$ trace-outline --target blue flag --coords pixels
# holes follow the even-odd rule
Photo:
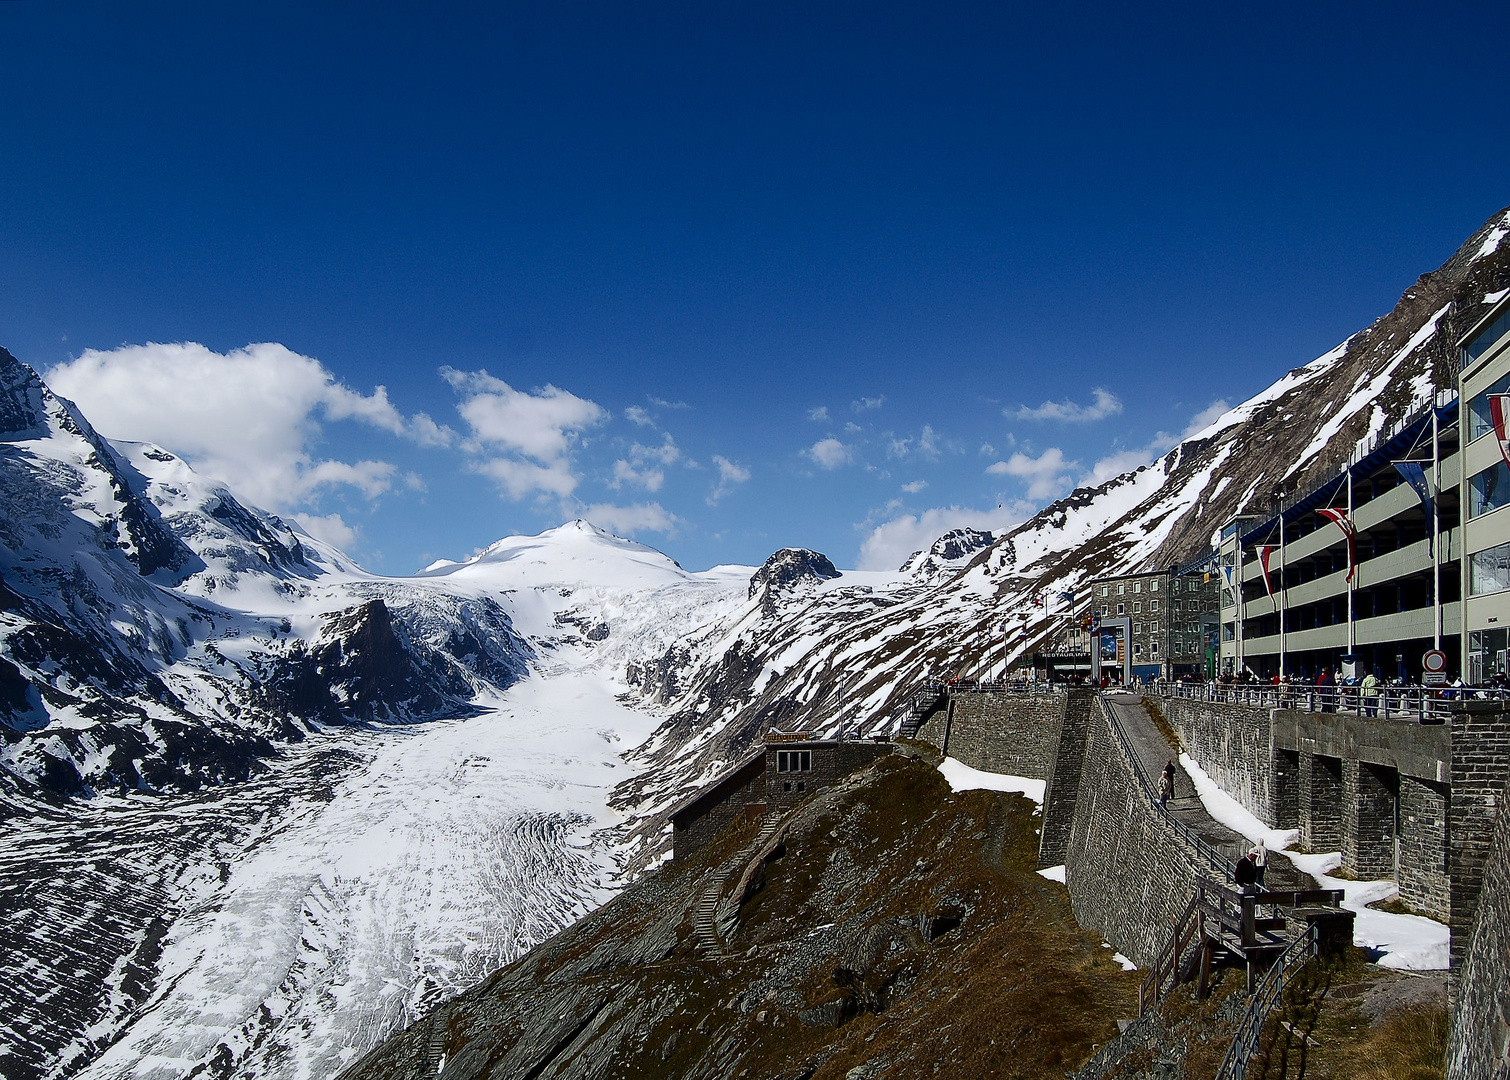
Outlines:
[[[1422,505],[1426,519],[1426,529],[1428,541],[1428,553],[1432,552],[1435,539],[1433,535],[1433,501],[1430,486],[1421,463],[1413,461],[1394,461],[1393,465],[1402,478],[1416,493]]]

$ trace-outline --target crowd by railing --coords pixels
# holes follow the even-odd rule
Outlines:
[[[1385,719],[1421,722],[1445,722],[1453,710],[1466,700],[1510,700],[1510,691],[1503,688],[1427,687],[1384,683],[1351,685],[1294,683],[1271,683],[1156,681],[1147,688],[1161,696],[1321,713],[1338,712]]]

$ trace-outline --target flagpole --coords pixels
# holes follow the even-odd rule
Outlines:
[[[1350,563],[1347,578],[1347,654],[1355,657],[1354,594],[1354,585],[1355,569]],[[1347,506],[1348,520],[1353,521],[1353,457],[1351,453],[1347,469]]]
[[[1284,493],[1281,489],[1278,493],[1279,517],[1280,584],[1279,605],[1280,648],[1279,661],[1279,675],[1282,682],[1286,676],[1287,671],[1286,658],[1286,584],[1285,569],[1286,563],[1285,546]]]
[[[1439,509],[1441,486],[1441,471],[1438,412],[1434,393],[1432,405],[1432,430],[1434,471],[1433,480],[1432,520],[1430,524],[1432,532],[1430,544],[1433,555],[1433,579],[1434,627],[1433,650],[1441,650],[1442,608],[1441,601]]]

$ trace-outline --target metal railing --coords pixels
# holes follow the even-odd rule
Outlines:
[[[1265,1023],[1275,1004],[1298,972],[1319,950],[1319,928],[1313,923],[1289,945],[1267,970],[1252,995],[1227,1054],[1216,1075],[1216,1080],[1244,1080],[1252,1056],[1257,1049]]]
[[[1213,682],[1195,683],[1159,681],[1148,688],[1160,696],[1320,713],[1335,712],[1392,720],[1445,723],[1462,701],[1483,700],[1510,701],[1510,692],[1499,688],[1435,687],[1389,685],[1381,683],[1376,687],[1292,684],[1225,684]]]

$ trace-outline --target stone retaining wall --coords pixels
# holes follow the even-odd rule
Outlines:
[[[1485,854],[1478,905],[1471,935],[1464,934],[1463,948],[1459,948],[1457,922],[1454,918],[1453,956],[1456,1005],[1447,1050],[1445,1075],[1456,1080],[1489,1080],[1510,1075],[1510,965],[1504,960],[1510,953],[1510,815],[1500,815]],[[1502,768],[1500,782],[1502,793],[1505,781]]]
[[[1065,855],[1066,881],[1077,923],[1103,936],[1141,968],[1150,967],[1191,897],[1200,875],[1195,852],[1144,792],[1134,772],[1135,765],[1122,751],[1099,698],[1088,712],[1077,800]],[[1050,807],[1046,804],[1044,832],[1047,840]]]
[[[964,691],[951,693],[947,709],[940,710],[919,729],[918,737],[946,750],[947,754],[966,765],[981,770],[1040,779],[1047,777],[1069,694],[1059,693],[1001,693]]]
[[[1072,690],[1066,695],[1065,709],[1045,778],[1046,785],[1040,845],[1039,867],[1049,867],[1065,863],[1069,840],[1079,800],[1089,720],[1098,700],[1094,690]]]
[[[1506,793],[1507,765],[1510,761],[1510,712],[1473,710],[1454,713],[1450,732],[1453,741],[1451,799],[1448,815],[1450,833],[1451,945],[1451,967],[1456,973],[1464,965],[1484,877]]]

